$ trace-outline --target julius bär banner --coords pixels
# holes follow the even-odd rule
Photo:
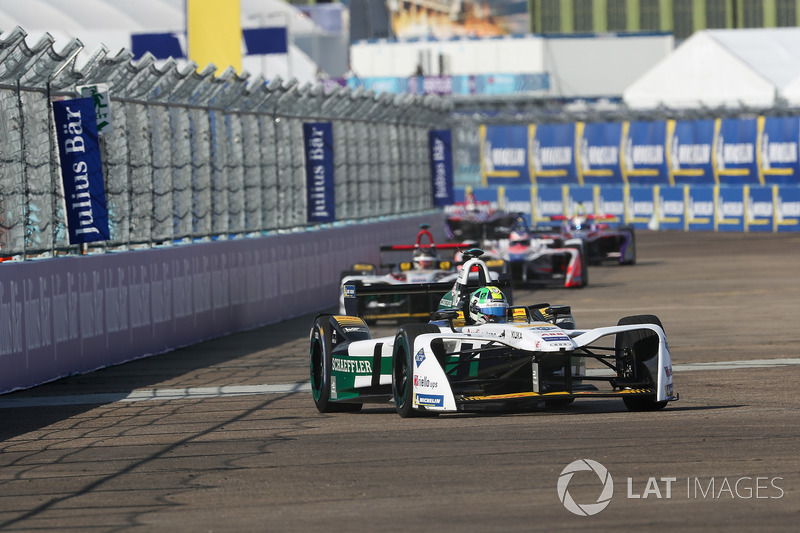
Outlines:
[[[335,212],[334,162],[333,138],[332,124],[328,122],[303,124],[306,172],[307,218],[308,223],[329,223],[336,221]]]
[[[70,244],[80,244],[108,240],[109,236],[108,218],[94,100],[90,97],[80,99],[53,101],[53,107],[62,177],[69,240]]]
[[[429,133],[429,145],[433,201],[433,205],[437,207],[449,205],[454,202],[453,187],[453,171],[452,138],[450,130],[431,130]]]

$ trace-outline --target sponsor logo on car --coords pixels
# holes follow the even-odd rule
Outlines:
[[[444,397],[440,395],[416,394],[415,397],[415,403],[419,405],[432,406],[443,406]]]
[[[434,389],[438,387],[438,382],[434,382],[430,381],[428,377],[414,374],[414,386],[421,388],[427,388]]]
[[[332,358],[332,364],[331,366],[333,371],[361,374],[372,374],[371,361],[363,360]]]
[[[344,285],[343,289],[344,293],[344,298],[349,299],[355,298],[356,296],[355,286],[353,285]]]
[[[664,368],[666,376],[668,377],[672,377],[672,367],[670,366],[665,366]]]
[[[565,341],[570,341],[569,337],[561,333],[542,333],[542,339],[548,342]]]
[[[420,349],[417,353],[415,357],[415,361],[418,368],[419,367],[425,359],[424,349]]]

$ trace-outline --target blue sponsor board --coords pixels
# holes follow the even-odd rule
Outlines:
[[[775,211],[775,226],[774,230],[778,232],[791,231],[800,231],[800,188],[792,186],[776,186],[774,195]]]
[[[667,122],[668,134],[667,155],[670,173],[670,183],[676,185],[712,185],[716,184],[712,155],[715,132],[715,120],[670,120]]]
[[[759,164],[762,183],[769,185],[773,184],[784,185],[800,185],[800,161],[798,145],[800,138],[800,117],[796,116],[772,117],[762,117],[758,118],[758,125],[760,138],[759,149]]]
[[[744,231],[745,227],[745,206],[743,188],[739,187],[720,187],[718,186],[714,188],[715,207],[715,230],[720,231]]]
[[[506,211],[522,214],[528,225],[532,225],[532,214],[533,210],[532,197],[532,187],[530,186],[509,186],[504,188],[504,207]]]
[[[685,230],[693,230],[710,231],[716,229],[715,222],[715,188],[712,186],[690,186],[683,186],[684,191],[685,213]]]
[[[66,212],[68,236],[70,244],[80,244],[105,240],[109,239],[108,213],[105,192],[94,99],[89,97],[80,99],[53,101],[53,111],[56,130]]]
[[[716,121],[715,155],[714,159],[717,184],[726,185],[735,185],[760,184],[759,169],[756,154],[758,127],[756,118],[723,118]]]
[[[570,186],[566,192],[566,212],[570,215],[604,214],[596,211],[595,196],[596,186]]]
[[[416,404],[420,405],[431,406],[435,406],[442,407],[444,402],[444,398],[442,395],[420,394],[416,394]]]
[[[429,145],[433,201],[434,206],[439,207],[452,204],[454,200],[453,187],[453,172],[452,139],[450,130],[431,130],[429,133]]]
[[[574,153],[576,127],[574,123],[565,123],[561,124],[550,124],[532,125],[530,133],[530,156],[531,178],[534,183],[545,186],[550,185],[577,184],[579,179]]]
[[[632,122],[624,122],[622,126],[623,144],[622,162],[623,176],[626,183],[633,186],[670,185],[669,171],[666,154],[667,121],[634,121]]]
[[[534,224],[541,222],[549,222],[551,216],[564,216],[566,213],[564,192],[561,187],[551,187],[541,188],[535,187],[535,199],[533,211],[533,220]]]
[[[334,160],[332,123],[327,122],[303,123],[306,175],[307,219],[308,223],[329,223],[335,221]]]
[[[620,223],[625,221],[626,205],[626,188],[620,187],[610,186],[608,187],[598,187],[596,195],[596,211],[599,214],[612,215],[616,218],[610,222]]]
[[[524,125],[505,126],[495,125],[481,125],[480,130],[481,148],[480,146],[482,180],[484,185],[519,185],[531,183],[528,168],[527,148],[528,144],[528,127]]]
[[[632,187],[626,187],[626,199],[625,222],[633,225],[638,229],[647,229],[654,219],[655,213],[654,191],[650,188]]]
[[[654,194],[656,198],[656,219],[654,229],[679,230],[683,230],[685,227],[686,214],[684,193],[684,187],[655,186],[654,190]]]
[[[577,156],[579,183],[583,185],[599,184],[604,185],[624,185],[620,162],[620,152],[622,129],[622,123],[606,122],[589,123],[577,122],[576,127],[577,145],[579,150]]]
[[[743,191],[744,195],[745,203],[744,231],[751,232],[772,232],[774,225],[774,192],[772,187],[764,186],[745,186]]]

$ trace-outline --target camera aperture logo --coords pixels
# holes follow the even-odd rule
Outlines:
[[[613,480],[611,476],[603,465],[595,461],[588,459],[579,459],[571,463],[564,468],[561,473],[558,480],[557,487],[558,495],[560,500],[567,510],[579,516],[592,516],[600,512],[607,507],[610,502],[613,495]],[[579,504],[573,499],[568,490],[568,486],[575,473],[581,471],[593,471],[598,477],[603,487],[601,492],[595,503]]]

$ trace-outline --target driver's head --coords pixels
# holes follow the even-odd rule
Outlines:
[[[418,270],[431,270],[435,268],[436,263],[437,259],[433,253],[429,250],[420,249],[416,251],[414,255],[413,260],[414,267]]]
[[[491,286],[487,286],[477,290],[470,296],[469,309],[470,316],[474,324],[501,323],[506,321],[507,310],[509,306],[505,296],[497,287]]]

